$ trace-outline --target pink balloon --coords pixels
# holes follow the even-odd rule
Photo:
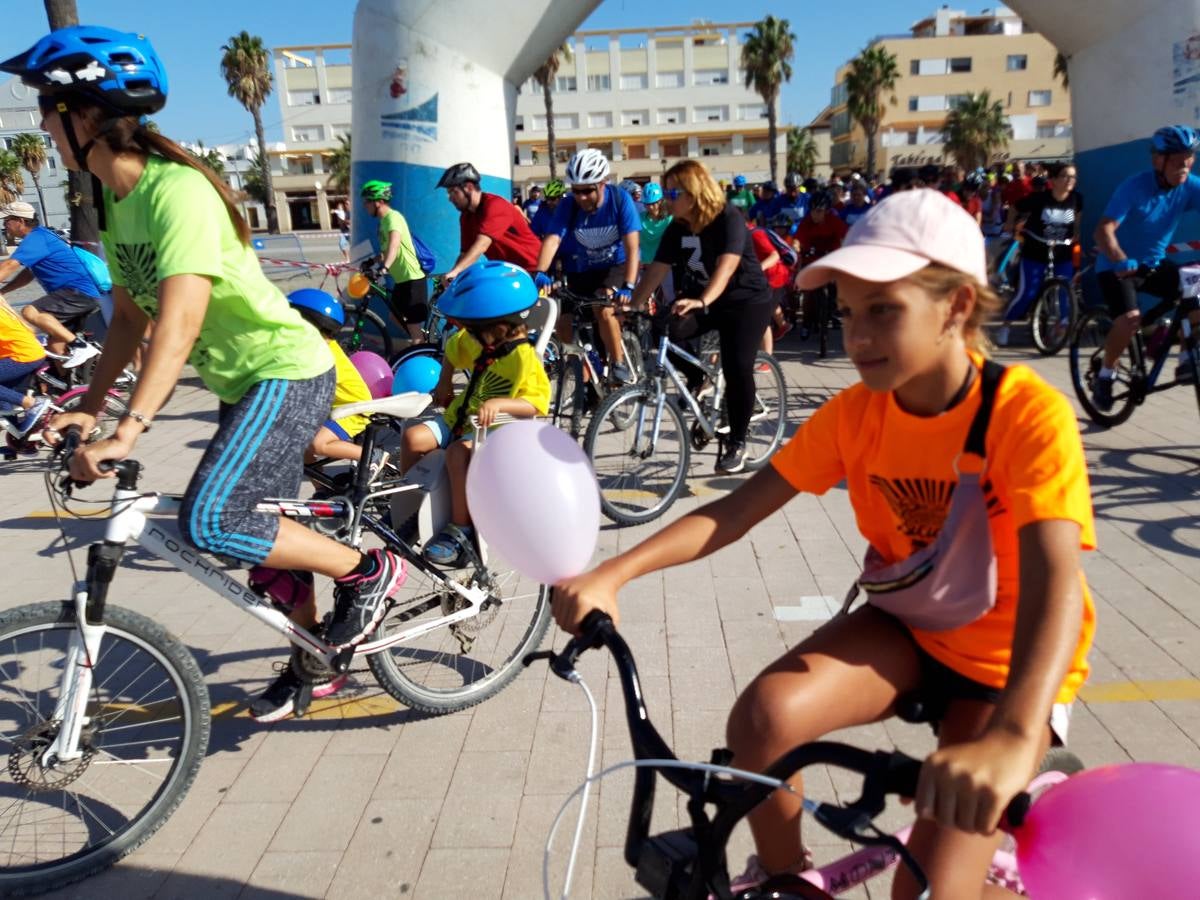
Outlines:
[[[595,551],[600,525],[599,491],[594,473],[584,452],[571,437],[547,423],[527,420],[509,423],[491,433],[475,453],[468,470],[466,490],[469,511],[481,535],[499,557],[523,575],[539,583],[550,584],[583,572]]]
[[[1031,898],[1038,900],[1132,900],[1138,898],[1177,900],[1200,897],[1200,858],[1197,842],[1200,831],[1200,772],[1181,767],[1154,763],[1133,763],[1088,769],[1046,790],[1033,805],[1022,827],[1014,831],[1020,876]]]
[[[359,350],[348,358],[362,376],[368,387],[373,398],[377,399],[390,396],[392,383],[394,377],[386,360],[373,352]]]

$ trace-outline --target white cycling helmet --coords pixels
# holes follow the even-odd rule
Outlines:
[[[609,162],[602,152],[596,149],[588,148],[575,154],[568,163],[565,174],[565,179],[570,186],[600,184],[606,182],[610,174]]]

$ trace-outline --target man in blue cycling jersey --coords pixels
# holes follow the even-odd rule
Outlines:
[[[1143,318],[1136,298],[1139,291],[1170,301],[1180,294],[1179,269],[1164,254],[1184,214],[1190,210],[1200,211],[1200,178],[1190,173],[1200,141],[1200,133],[1185,125],[1163,127],[1153,134],[1151,151],[1152,169],[1130,176],[1117,187],[1094,233],[1100,255],[1096,265],[1101,292],[1115,321],[1106,341],[1103,364],[1093,386],[1093,402],[1102,412],[1112,408],[1114,368]],[[1196,377],[1187,357],[1182,353],[1175,377],[1182,381]]]
[[[547,183],[540,204],[530,223],[530,228],[539,240],[543,239],[549,231],[553,217],[558,205],[565,193],[566,189],[562,180],[554,179]]]
[[[775,216],[779,206],[779,190],[775,182],[767,181],[762,184],[759,199],[752,204],[748,213],[748,218],[756,224],[762,226]]]
[[[10,241],[20,241],[11,258],[0,263],[0,283],[7,282],[0,293],[18,289],[35,278],[46,295],[23,307],[21,314],[27,323],[48,335],[47,349],[56,354],[69,356],[64,365],[74,367],[96,355],[98,350],[78,337],[66,324],[82,325],[84,320],[99,307],[100,292],[90,274],[67,241],[39,223],[33,205],[16,200],[0,209],[6,235]]]
[[[568,163],[565,177],[571,191],[558,205],[543,241],[536,268],[535,283],[539,289],[552,284],[548,272],[557,254],[563,263],[568,287],[575,294],[597,296],[610,292],[621,305],[628,304],[638,277],[640,221],[633,199],[620,187],[607,184],[610,173],[609,162],[599,150],[588,148],[575,154]],[[608,354],[613,377],[628,383],[633,378],[624,357],[619,321],[612,307],[600,307],[595,310],[599,336]]]

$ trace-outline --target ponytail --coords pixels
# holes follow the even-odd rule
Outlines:
[[[168,138],[147,128],[134,117],[110,118],[99,107],[89,106],[78,111],[81,116],[99,126],[100,130],[97,139],[103,141],[114,153],[133,152],[157,156],[177,164],[189,167],[203,174],[220,197],[241,243],[249,246],[251,239],[250,228],[238,209],[233,191],[213,170],[199,161],[182,146]]]

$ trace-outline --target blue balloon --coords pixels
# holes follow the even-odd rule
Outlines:
[[[439,360],[429,354],[413,357],[401,363],[395,371],[392,387],[392,395],[409,392],[432,393],[438,383],[442,368]]]

